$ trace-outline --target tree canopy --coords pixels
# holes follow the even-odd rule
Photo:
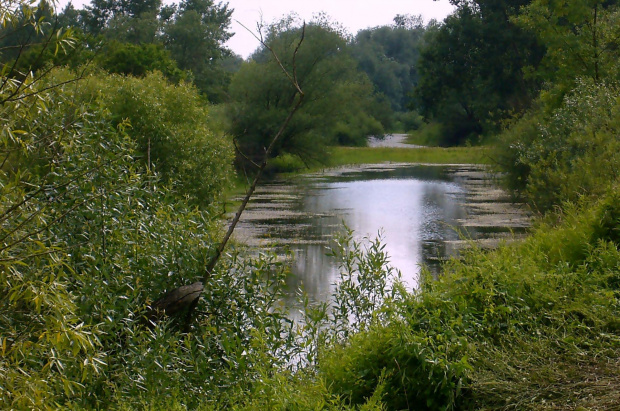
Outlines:
[[[538,44],[535,36],[512,21],[526,1],[453,1],[458,9],[440,25],[429,31],[420,57],[419,66],[420,79],[415,92],[416,101],[415,106],[429,119],[439,122],[443,127],[442,144],[458,144],[482,134],[497,131],[497,124],[502,119],[523,111],[528,108],[538,89],[538,83],[526,74],[526,68],[537,67],[545,50]]]
[[[275,52],[283,66],[290,72],[295,71],[305,95],[303,105],[293,119],[274,152],[276,156],[285,152],[295,154],[305,161],[322,160],[325,146],[332,144],[365,144],[368,134],[379,134],[383,131],[380,123],[372,117],[371,109],[374,102],[372,86],[366,75],[358,71],[356,61],[352,58],[346,39],[338,28],[325,22],[311,22],[302,28],[291,18],[269,27],[264,43]],[[259,157],[295,102],[293,98],[296,92],[267,47],[263,47],[256,51],[249,62],[245,63],[232,80],[230,91],[233,102],[229,109],[231,133],[238,140],[241,151],[250,158]],[[303,34],[303,47],[296,48]]]
[[[352,41],[351,53],[358,62],[360,69],[367,74],[374,86],[376,92],[386,97],[394,111],[406,111],[410,103],[411,95],[418,81],[418,66],[419,53],[423,40],[423,36],[426,29],[420,16],[396,16],[392,26],[384,26],[360,30]]]
[[[89,45],[81,51],[87,56],[74,63],[73,68],[90,58],[110,72],[143,76],[149,71],[160,70],[169,80],[177,82],[181,79],[192,81],[211,103],[226,100],[230,73],[222,65],[224,60],[232,55],[224,44],[231,36],[230,23],[232,12],[227,3],[216,3],[211,0],[185,0],[177,4],[165,5],[159,0],[92,0],[90,4],[78,11],[69,3],[57,17],[60,25],[81,30],[83,41]]]

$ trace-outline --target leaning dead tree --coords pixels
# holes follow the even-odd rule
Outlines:
[[[163,315],[173,315],[184,314],[186,327],[190,322],[192,313],[195,308],[207,282],[220,258],[257,186],[274,148],[288,126],[291,120],[302,104],[304,97],[304,93],[298,81],[296,61],[297,55],[305,37],[305,22],[302,28],[301,36],[296,46],[293,53],[291,70],[287,70],[272,47],[268,45],[263,37],[259,26],[260,37],[253,35],[269,51],[283,73],[295,89],[294,99],[295,103],[273,137],[269,145],[265,150],[262,161],[256,165],[257,171],[252,183],[246,193],[223,239],[218,246],[215,253],[206,266],[202,280],[189,285],[179,287],[170,291],[153,303],[150,307],[147,318],[150,322],[154,322]]]

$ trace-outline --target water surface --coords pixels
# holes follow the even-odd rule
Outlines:
[[[337,232],[341,232],[344,224],[355,232],[355,238],[374,237],[381,234],[392,265],[400,271],[408,287],[416,287],[421,264],[426,264],[437,273],[439,269],[439,261],[453,255],[469,240],[476,240],[483,246],[493,246],[500,239],[511,237],[513,233],[521,233],[529,224],[527,214],[510,203],[509,197],[495,186],[492,176],[483,167],[454,165],[450,166],[388,164],[335,170],[298,177],[292,180],[275,181],[264,184],[258,189],[240,223],[236,236],[240,241],[266,248],[290,247],[296,253],[289,284],[292,294],[301,284],[312,299],[324,301],[328,298],[338,277],[338,269],[335,261],[326,255],[330,243]]]

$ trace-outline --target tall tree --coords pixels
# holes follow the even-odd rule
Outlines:
[[[365,74],[358,72],[355,61],[349,53],[346,40],[338,28],[324,22],[313,22],[307,25],[305,31],[304,47],[295,54],[295,48],[303,31],[291,20],[286,20],[270,27],[265,41],[276,53],[284,67],[290,72],[295,72],[305,97],[302,105],[273,150],[274,157],[285,152],[295,154],[306,160],[322,160],[326,145],[335,143],[348,144],[365,144],[367,134],[382,132],[380,123],[369,114],[372,101],[372,86]],[[231,82],[231,95],[233,102],[230,106],[231,134],[236,136],[243,154],[254,160],[261,158],[264,150],[294,103],[295,89],[281,71],[278,62],[269,57],[270,52],[264,48],[258,50],[249,62],[244,64]],[[297,58],[293,66],[293,55]]]
[[[434,119],[444,125],[442,144],[458,144],[471,137],[496,130],[498,120],[526,109],[537,92],[538,84],[524,73],[524,67],[537,67],[543,52],[534,35],[513,23],[513,18],[528,0],[478,0],[474,1],[454,0],[458,7],[455,13],[447,18],[441,26],[429,31],[419,64],[420,81],[415,93],[417,107],[429,118]]]
[[[223,45],[232,35],[229,31],[230,21],[233,10],[226,4],[219,3],[215,4],[213,0],[185,0],[180,3],[178,8],[164,27],[164,42],[166,47],[171,53],[172,57],[182,70],[189,70],[193,73],[195,85],[208,96],[210,101],[222,101],[225,97],[224,86],[227,82],[227,75],[218,63],[231,52]]]

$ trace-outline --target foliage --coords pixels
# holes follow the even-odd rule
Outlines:
[[[182,1],[178,4],[165,5],[159,0],[126,1],[122,0],[94,0],[81,11],[68,6],[59,14],[58,20],[67,27],[79,28],[92,48],[100,50],[95,61],[109,72],[144,76],[148,71],[159,70],[176,83],[182,78],[187,78],[212,102],[220,102],[226,99],[226,90],[231,77],[224,61],[230,54],[223,44],[233,35],[228,31],[232,12],[226,3],[216,3],[211,0],[192,0]]]
[[[125,32],[116,33],[116,35],[124,36],[128,35],[127,31],[132,32],[129,36],[133,36],[133,42],[137,43],[147,40],[138,34],[140,31],[136,29],[136,23],[140,24],[145,21],[151,21],[155,20],[161,4],[160,0],[137,0],[132,1],[114,0],[92,0],[90,5],[79,12],[79,18],[83,27],[86,32],[96,35],[100,34],[106,30],[110,25],[117,25],[124,26]],[[151,36],[156,33],[152,26],[149,31]]]
[[[207,206],[217,198],[227,183],[231,173],[232,157],[232,148],[224,136],[216,134],[210,130],[210,119],[208,110],[196,91],[190,84],[171,85],[160,73],[149,73],[144,79],[96,74],[90,75],[75,91],[75,98],[86,104],[94,104],[107,110],[110,125],[114,127],[127,122],[126,133],[136,141],[139,157],[147,170],[156,169],[160,174],[164,182],[171,185],[174,191],[181,196],[187,196],[192,204]],[[56,72],[56,76],[63,79],[71,74],[66,72]]]
[[[68,408],[175,409],[578,409],[614,409],[620,400],[620,303],[620,193],[618,177],[619,96],[614,62],[600,55],[598,76],[567,63],[554,76],[541,70],[548,81],[564,86],[561,104],[542,97],[540,108],[517,120],[504,136],[502,152],[513,186],[522,188],[537,207],[547,210],[562,202],[564,209],[541,224],[526,241],[487,252],[473,248],[445,264],[442,276],[434,280],[425,271],[418,290],[409,294],[399,283],[379,238],[356,244],[350,231],[334,243],[333,255],[341,260],[341,274],[330,306],[300,295],[306,317],[293,325],[281,303],[285,295],[286,263],[273,255],[228,253],[211,276],[189,327],[182,317],[148,322],[148,305],[166,290],[201,278],[219,236],[219,226],[210,204],[215,204],[230,174],[231,149],[224,137],[216,137],[208,112],[193,86],[169,84],[159,72],[140,79],[93,73],[77,84],[70,70],[49,70],[43,63],[36,74],[14,72],[24,54],[13,55],[4,48],[0,88],[0,409]],[[278,154],[284,167],[296,163],[291,154],[326,143],[356,143],[362,134],[380,126],[366,111],[374,106],[371,82],[356,70],[341,31],[321,21],[309,25],[296,67],[308,100]],[[240,71],[232,113],[245,120],[239,141],[259,148],[290,107],[288,83],[263,49]],[[4,2],[1,28],[23,52],[31,46],[20,34],[49,35],[45,47],[71,45],[71,37],[50,35],[47,10],[27,6],[8,10]],[[101,33],[113,27],[150,27],[154,10],[164,11],[162,21],[175,22],[176,9],[162,9],[157,1],[123,2],[97,0]],[[491,23],[503,12],[514,16],[517,2],[457,1],[468,19],[437,28],[433,37],[498,33]],[[483,149],[376,150],[335,148],[337,161],[353,163],[377,158],[455,161],[482,155]],[[590,52],[600,49],[585,36],[602,32],[579,19],[588,15],[579,3],[534,1],[531,7],[548,6],[561,18],[547,20],[562,29],[568,23],[570,43]],[[265,38],[293,71],[291,54],[299,41],[300,28],[285,20]],[[493,50],[505,57],[502,38],[496,49],[476,40],[463,54],[466,62]],[[205,10],[228,9],[208,2],[183,4],[181,12]],[[604,9],[602,30],[615,31],[613,8]],[[520,54],[500,77],[508,80],[527,58]],[[483,65],[471,70],[479,92],[485,88]],[[559,58],[553,37],[540,36],[549,43],[549,59]],[[130,56],[150,49],[151,45],[126,46]],[[519,24],[534,18],[531,8]],[[485,107],[476,94],[473,108]],[[614,41],[603,42],[613,55]]]
[[[73,286],[77,280],[88,281],[88,275],[71,264],[72,247],[81,241],[81,225],[66,224],[74,210],[101,205],[101,191],[94,188],[103,188],[102,174],[115,171],[128,143],[121,134],[110,133],[104,128],[98,129],[100,119],[89,116],[77,107],[65,115],[57,109],[70,102],[53,94],[40,92],[34,95],[21,95],[19,100],[3,103],[2,147],[3,153],[2,192],[2,312],[2,395],[3,407],[40,408],[54,400],[74,396],[83,386],[97,379],[105,364],[106,356],[100,350],[102,333],[99,322],[85,322],[79,311],[80,301]],[[99,145],[85,144],[85,140],[98,133],[106,137]],[[120,174],[122,184],[133,179],[133,173]],[[11,94],[16,91],[6,87],[4,93]],[[37,89],[30,86],[29,93]]]
[[[501,247],[491,253],[473,248],[464,254],[462,260],[448,261],[440,278],[423,277],[421,289],[395,305],[396,315],[390,321],[375,324],[337,348],[330,347],[319,362],[320,376],[330,388],[353,404],[358,404],[380,384],[385,388],[383,400],[388,409],[571,409],[581,406],[610,410],[617,402],[619,361],[618,282],[620,271],[620,254],[616,244],[618,216],[617,188],[596,205],[584,204],[566,211],[558,228],[543,224],[522,244]],[[605,381],[601,384],[585,382],[594,380]]]
[[[577,78],[589,78],[597,82],[607,79],[618,80],[619,36],[619,10],[617,1],[595,0],[556,1],[534,0],[524,10],[515,22],[536,34],[539,42],[545,46],[546,50],[542,63],[535,72],[542,80],[548,82],[548,89],[555,89],[556,93],[566,92],[572,88]]]
[[[190,70],[193,74],[196,87],[207,95],[210,101],[218,103],[225,99],[225,86],[228,76],[219,65],[220,61],[230,53],[222,45],[232,36],[228,31],[232,12],[227,3],[216,3],[212,0],[183,0],[179,5],[176,11],[164,25],[164,44],[180,68],[184,70]]]
[[[131,43],[123,43],[116,41],[110,41],[96,57],[96,62],[104,69],[110,73],[114,73],[139,77],[144,77],[150,72],[155,71],[159,71],[168,79],[176,83],[186,79],[187,74],[178,68],[177,62],[170,57],[170,53],[160,44],[145,44],[135,45]]]
[[[580,80],[572,91],[565,96],[561,106],[547,113],[542,109],[523,118],[503,135],[499,155],[500,161],[508,172],[508,182],[512,188],[521,190],[535,207],[543,212],[565,201],[575,201],[581,196],[598,196],[618,181],[620,164],[618,135],[620,124],[620,94],[616,85],[608,83],[597,84],[590,80]]]
[[[0,288],[0,408],[101,408],[119,401],[132,408],[151,400],[153,393],[181,401],[183,406],[194,407],[208,398],[218,405],[232,388],[247,391],[258,374],[257,366],[274,367],[285,364],[286,356],[281,354],[288,323],[279,308],[286,272],[283,264],[271,256],[239,259],[231,255],[209,280],[195,326],[185,333],[172,321],[150,326],[144,317],[147,304],[167,290],[201,277],[218,233],[216,221],[206,213],[193,209],[171,193],[170,187],[135,161],[136,145],[128,122],[114,123],[106,106],[106,79],[111,84],[120,80],[101,76],[75,86],[71,83],[3,104],[1,192]],[[152,96],[157,98],[163,84],[160,77],[151,78]],[[89,86],[96,86],[102,95],[87,100]]]
[[[16,78],[20,80],[30,77],[28,81],[14,84],[21,84],[16,88],[12,88],[12,94],[3,98],[10,99],[18,95],[26,85],[34,85],[44,77],[45,72],[33,74],[31,70],[44,66],[44,61],[48,58],[53,58],[75,47],[76,36],[73,30],[64,28],[51,18],[52,12],[50,3],[43,1],[36,5],[34,1],[26,0],[1,0],[0,5],[0,77],[4,79]],[[6,79],[0,88],[4,89],[7,84]]]
[[[369,113],[372,103],[372,87],[366,76],[359,73],[348,51],[346,41],[338,29],[325,22],[314,22],[305,26],[303,45],[295,52],[303,31],[290,19],[270,27],[265,42],[278,56],[284,66],[291,73],[295,70],[304,93],[303,103],[275,148],[274,157],[284,152],[299,156],[304,162],[323,160],[325,145],[338,143],[364,145],[367,135],[382,133],[382,126]],[[236,138],[243,153],[253,159],[260,159],[269,143],[295,103],[292,98],[296,91],[268,50],[264,48],[257,51],[250,62],[243,65],[232,81],[230,91],[233,102],[229,107],[230,131]]]
[[[456,145],[475,140],[478,135],[496,132],[498,121],[527,109],[538,88],[537,83],[524,75],[523,68],[531,66],[536,67],[544,51],[537,45],[535,36],[510,21],[512,16],[518,15],[521,6],[529,1],[494,1],[478,0],[453,2],[460,7],[440,25],[427,30],[418,66],[419,81],[414,93],[416,99],[414,107],[432,121],[442,123],[444,133],[436,144],[445,145]]]
[[[425,30],[420,17],[398,16],[393,26],[383,26],[359,31],[352,42],[351,53],[358,63],[360,69],[367,74],[375,88],[375,92],[383,94],[390,103],[392,110],[399,112],[405,111],[409,104],[410,95],[418,81],[418,76],[416,68],[423,36]]]

